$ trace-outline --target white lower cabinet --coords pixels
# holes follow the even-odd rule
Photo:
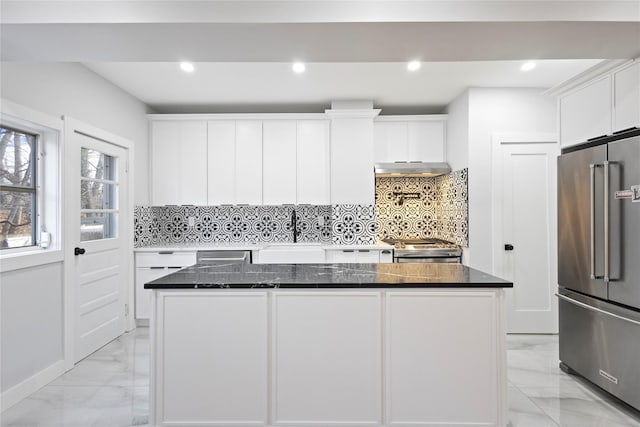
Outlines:
[[[270,247],[264,249],[253,251],[253,263],[258,264],[313,264],[325,262],[325,251],[318,245],[291,244],[291,246],[287,245]]]
[[[262,426],[267,424],[268,344],[267,293],[258,291],[246,292],[205,292],[193,291],[187,293],[181,292],[167,295],[160,309],[163,318],[161,339],[164,350],[162,359],[156,361],[156,371],[161,379],[153,397],[159,404],[161,418],[150,425],[213,425]]]
[[[429,420],[435,425],[497,425],[503,414],[505,402],[502,386],[506,381],[506,363],[504,351],[500,350],[504,345],[504,330],[496,329],[502,322],[495,294],[488,292],[435,290],[411,292],[388,292],[386,296],[385,337],[386,348],[385,361],[385,391],[386,425],[424,425],[424,420]]]
[[[135,320],[145,320],[150,318],[151,295],[153,291],[144,289],[144,284],[167,275],[184,267],[192,265],[196,263],[196,252],[187,252],[160,251],[156,252],[138,252],[135,256]]]
[[[505,426],[507,422],[507,393],[504,303],[504,289],[404,289],[230,290],[155,290],[152,302],[156,307],[151,334],[151,365],[150,424],[160,426],[180,425],[225,426],[427,426]]]
[[[272,424],[305,425],[345,425],[351,423],[370,425],[379,425],[381,421],[381,393],[382,387],[380,374],[382,337],[381,322],[381,297],[379,292],[286,292],[273,294],[272,413]]]
[[[326,262],[331,263],[389,263],[393,262],[392,251],[389,249],[385,250],[355,249],[326,249]]]

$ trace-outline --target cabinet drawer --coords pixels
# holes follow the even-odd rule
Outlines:
[[[376,250],[357,250],[357,254],[356,258],[357,262],[362,263],[378,263],[380,256],[380,251]]]
[[[193,265],[196,263],[196,252],[185,252],[160,251],[154,252],[136,253],[136,267],[183,267]]]

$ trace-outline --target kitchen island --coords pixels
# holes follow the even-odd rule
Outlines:
[[[507,394],[504,301],[504,289],[513,284],[465,266],[450,264],[228,264],[190,267],[144,285],[153,291],[151,330],[151,375],[150,412],[152,425],[271,426],[463,426],[506,426]]]

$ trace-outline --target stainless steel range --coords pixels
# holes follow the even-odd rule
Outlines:
[[[394,246],[394,262],[399,263],[419,262],[424,263],[461,263],[462,251],[461,246],[439,239],[393,239],[389,238],[382,241]]]

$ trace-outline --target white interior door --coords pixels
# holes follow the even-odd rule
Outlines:
[[[73,296],[74,362],[79,361],[123,333],[126,325],[125,312],[129,282],[127,248],[128,215],[127,202],[128,181],[127,172],[128,150],[108,141],[102,136],[88,135],[71,126],[67,131],[66,198],[67,250],[72,252],[67,278],[71,280]]]
[[[502,141],[496,153],[497,180],[493,179],[496,201],[494,214],[495,248],[494,258],[496,274],[514,282],[514,288],[507,290],[507,332],[512,333],[558,333],[557,302],[555,296],[557,263],[556,258],[556,161],[558,150],[556,143],[512,143]]]

